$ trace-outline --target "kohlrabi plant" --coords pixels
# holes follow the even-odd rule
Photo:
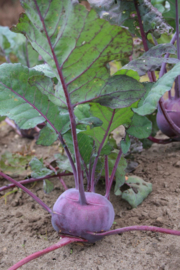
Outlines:
[[[11,31],[23,34],[36,53],[42,57],[44,64],[32,66],[22,63],[5,63],[0,66],[0,115],[9,117],[22,129],[29,129],[40,125],[41,129],[37,143],[43,145],[51,145],[55,140],[59,140],[64,149],[65,155],[56,154],[53,160],[58,165],[53,168],[52,164],[44,165],[42,161],[35,158],[31,160],[32,178],[17,182],[1,170],[0,175],[12,183],[11,185],[1,188],[0,192],[15,185],[27,193],[49,213],[51,217],[52,225],[62,238],[58,243],[44,250],[34,253],[8,269],[16,269],[31,260],[67,244],[73,242],[94,242],[101,239],[105,236],[135,230],[153,231],[170,234],[180,235],[180,231],[148,226],[132,226],[110,231],[114,218],[113,207],[109,200],[110,191],[115,178],[115,194],[121,194],[121,187],[125,184],[130,190],[123,195],[134,207],[143,200],[151,190],[151,185],[135,177],[129,177],[125,183],[125,172],[126,164],[123,154],[128,152],[130,145],[129,134],[141,139],[146,138],[151,134],[151,123],[144,115],[152,113],[156,109],[158,100],[179,74],[179,59],[162,57],[166,53],[175,54],[177,49],[170,43],[148,47],[146,32],[150,32],[157,38],[173,29],[163,19],[162,14],[147,1],[110,1],[88,1],[93,8],[89,11],[84,6],[73,0],[20,0],[26,13],[21,15],[19,22]],[[74,176],[74,188],[68,189],[61,178],[61,182],[66,190],[59,197],[51,209],[22,184],[56,176],[61,177],[68,174]],[[138,59],[129,62],[133,49],[133,38],[136,35],[142,38],[145,51]],[[155,83],[155,71],[164,63],[176,64],[172,69]],[[111,132],[120,125],[124,125],[126,132],[121,144],[117,146]],[[116,60],[126,64],[111,77],[109,63]],[[96,186],[101,175],[105,177],[105,196],[96,193]],[[140,76],[148,73],[151,83],[139,83]],[[155,25],[148,21],[146,14],[149,19],[155,18]],[[87,183],[85,191],[84,179]]]
[[[175,87],[174,85],[175,94],[173,97],[170,89],[168,93],[168,97],[165,101],[163,98],[160,99],[158,107],[157,119],[157,123],[160,130],[167,136],[176,140],[180,140],[180,118],[179,120],[180,112],[180,76],[177,76],[175,80]],[[176,36],[177,42],[177,56],[180,61],[180,53],[179,32],[179,18],[178,1],[176,0],[176,34],[173,41],[172,42],[174,41]],[[162,68],[160,75],[162,76],[165,71],[166,70]]]
[[[159,79],[147,96],[144,102],[143,106],[137,109],[137,113],[143,115],[152,113],[156,108],[158,109],[156,119],[158,128],[166,135],[170,138],[169,139],[161,140],[156,139],[151,136],[148,138],[153,142],[163,144],[170,143],[174,141],[177,142],[180,140],[180,123],[179,119],[180,109],[180,84],[179,67],[178,63],[174,68],[167,72],[166,67],[166,63],[163,63],[160,70],[159,75]],[[174,44],[176,40],[177,48],[177,59],[180,60],[180,54],[179,31],[179,16],[180,2],[177,0],[173,2],[173,4],[171,0],[170,2],[171,6],[171,10],[165,14],[165,18],[168,18],[168,16],[172,16],[176,18],[175,22],[171,20],[169,21],[171,25],[176,27],[176,32],[171,39],[170,44]],[[168,91],[168,98],[166,99],[163,98],[163,94]],[[174,90],[175,94],[172,93],[172,88],[174,82]],[[169,56],[168,52],[165,56],[167,60]],[[158,106],[156,105],[158,100]]]

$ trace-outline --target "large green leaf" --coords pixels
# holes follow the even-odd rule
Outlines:
[[[51,122],[53,127],[57,132],[61,131],[67,121],[67,115],[63,116],[62,113],[60,116],[60,109],[49,100],[47,96],[41,93],[36,86],[30,86],[28,80],[32,77],[36,76],[40,76],[45,77],[42,73],[37,71],[33,69],[29,69],[25,67],[20,64],[4,64],[0,66],[0,100],[1,104],[0,109],[0,115],[5,115],[14,120],[21,129],[27,129],[35,127],[36,125],[45,121],[45,119]]]
[[[159,99],[163,96],[165,92],[169,91],[171,89],[176,77],[180,74],[180,63],[178,63],[167,73],[158,80],[154,85],[151,90],[148,94],[143,103],[143,105],[141,102],[141,106],[138,108],[133,109],[134,111],[140,115],[143,115],[150,114],[156,110]]]
[[[113,110],[104,106],[102,106],[98,104],[91,104],[91,111],[92,115],[99,118],[103,122],[102,126],[91,129],[87,126],[87,130],[83,132],[83,133],[92,137],[96,143],[97,147],[100,144],[104,136],[110,121],[112,114]],[[117,109],[116,109],[115,113],[111,127],[109,131],[109,134],[116,128],[121,125],[127,125],[131,123],[131,119],[133,115],[132,108],[137,106],[137,103],[134,103],[133,105],[127,108]],[[105,145],[108,139],[108,135],[105,143]]]
[[[126,57],[132,53],[132,38],[129,32],[125,29],[98,18],[98,16],[94,10],[87,11],[84,6],[78,4],[73,5],[71,0],[62,1],[56,0],[52,1],[47,1],[38,0],[34,1],[22,0],[22,3],[27,15],[23,15],[14,31],[21,32],[25,34],[31,43],[34,49],[41,55],[51,68],[54,73],[59,79],[59,76],[57,68],[62,70],[70,95],[73,104],[77,104],[89,101],[95,102],[103,93],[106,100],[110,96],[110,100],[113,94],[112,89],[116,92],[115,95],[119,94],[116,80],[110,79],[112,87],[106,87],[109,76],[109,71],[106,66],[109,61]],[[56,90],[56,101],[63,96],[61,83]],[[134,96],[130,104],[142,96],[143,91],[138,91]],[[125,88],[129,84],[128,80],[123,82]],[[143,88],[139,83],[139,90]],[[136,85],[134,90],[137,90]],[[130,90],[130,95],[133,93]]]

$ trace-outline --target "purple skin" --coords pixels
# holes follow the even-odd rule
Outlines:
[[[51,220],[53,228],[60,233],[75,236],[81,237],[85,239],[89,242],[94,242],[103,238],[103,236],[97,235],[91,235],[86,232],[101,232],[108,231],[112,225],[114,220],[115,213],[112,205],[108,199],[101,195],[93,192],[85,192],[87,204],[82,206],[79,202],[79,191],[74,188],[68,190],[61,194],[55,203],[53,209],[52,219]]]
[[[173,98],[175,99],[168,99],[163,102],[164,107],[170,118],[180,129],[180,101],[179,97],[178,99]],[[177,135],[167,121],[159,105],[158,106],[158,111],[156,120],[159,128],[163,133],[169,137],[172,137],[177,136]]]

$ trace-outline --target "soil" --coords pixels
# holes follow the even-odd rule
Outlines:
[[[20,4],[19,0],[0,0],[0,24],[1,26],[5,26],[12,27],[12,25],[16,24],[18,20],[20,14],[23,13],[23,9]]]
[[[50,269],[55,270],[64,269],[73,270],[77,269],[98,270],[108,270],[112,269],[119,270],[176,270],[180,269],[180,242],[178,236],[173,236],[149,232],[129,232],[122,235],[109,236],[98,242],[92,245],[71,244],[28,263],[20,269],[38,269]],[[168,145],[160,145],[154,144],[150,149],[131,155],[131,160],[137,161],[138,165],[133,174],[141,177],[146,181],[153,183],[153,191],[143,203],[135,209],[131,208],[128,203],[112,193],[110,198],[115,210],[115,224],[113,224],[113,229],[121,227],[133,225],[151,225],[175,229],[180,229],[180,223],[179,219],[180,209],[180,205],[179,201],[180,191],[179,175],[180,169],[180,143],[173,143]],[[5,270],[18,261],[30,254],[47,247],[57,242],[59,238],[57,234],[52,227],[50,217],[45,211],[23,192],[17,192],[6,196],[7,200],[5,204],[4,197],[0,197],[1,208],[0,223],[0,269]],[[32,140],[22,138],[9,126],[3,122],[0,127],[0,151],[2,155],[5,151],[16,152],[24,152],[29,151],[39,158],[43,156],[46,157],[58,152],[60,148],[59,143],[55,142],[51,147],[44,147],[33,144]],[[51,207],[60,194],[64,191],[58,179],[54,178],[52,181],[55,187],[53,191],[47,195],[43,192],[42,182],[37,183],[33,188],[32,184],[27,185],[32,191]],[[64,178],[68,187],[74,187],[73,177]],[[104,194],[104,185],[101,181],[97,188],[97,192]],[[4,179],[0,179],[0,186],[8,184]],[[4,195],[8,190],[0,193]],[[163,137],[161,134],[159,138]]]

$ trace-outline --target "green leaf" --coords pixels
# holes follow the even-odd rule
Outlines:
[[[105,1],[99,0],[93,1],[95,0],[89,0],[90,5],[97,11],[100,17],[108,21],[112,24],[123,25],[129,28],[130,32],[134,34],[137,33],[138,20],[137,16],[135,17],[131,15],[136,13],[136,12],[133,0],[125,0],[117,1],[111,0]],[[138,1],[139,9],[144,26],[145,32],[152,32],[155,36],[159,37],[162,33],[170,33],[172,29],[163,19],[161,14],[158,10],[153,7],[150,1],[140,0]]]
[[[52,71],[50,67],[49,68],[48,64],[40,64],[42,65],[37,65],[33,67],[35,70],[39,71],[44,73],[45,75],[46,76],[50,78],[54,78],[55,76],[55,75]]]
[[[139,76],[138,72],[130,69],[125,69],[121,68],[121,69],[117,71],[114,75],[126,75],[133,78],[134,79],[138,81],[140,80],[140,76]]]
[[[0,26],[0,54],[7,56],[8,55],[11,53],[15,45],[15,37],[18,35],[16,34],[9,30],[9,28],[7,26],[3,27],[5,26]]]
[[[46,194],[49,194],[54,188],[54,186],[52,182],[46,179],[44,180],[43,181],[43,189]]]
[[[91,104],[91,112],[93,116],[97,117],[103,122],[102,126],[91,129],[88,126],[86,131],[83,131],[84,134],[91,136],[94,140],[97,146],[100,144],[104,136],[110,121],[112,114],[113,110],[104,106],[102,106],[98,104]],[[121,125],[128,125],[131,123],[131,119],[133,115],[131,108],[137,106],[137,103],[134,103],[133,105],[127,108],[117,109],[116,109],[115,113],[111,127],[109,131],[109,134],[116,128]],[[106,144],[108,139],[108,135],[105,143]]]
[[[158,125],[157,127],[156,116],[157,112],[155,112],[152,114],[147,116],[147,118],[151,121],[152,125],[152,129],[151,136],[153,136],[154,137],[159,130]],[[143,139],[139,140],[143,143],[143,149],[147,149],[151,147],[153,143],[153,142],[148,139]]]
[[[25,168],[27,165],[32,158],[33,157],[29,155],[27,156],[23,156],[17,153],[15,153],[5,152],[5,153],[1,155],[0,164],[1,171],[2,171],[6,174],[7,174],[13,177],[24,177],[24,178],[28,176],[30,172],[30,170]]]
[[[104,146],[102,149],[100,154],[101,156],[108,155],[114,150],[113,146],[108,143],[105,145]]]
[[[143,179],[137,176],[129,176],[127,181],[126,182],[131,188],[126,190],[123,192],[122,193],[122,198],[128,202],[133,208],[135,208],[140,204],[141,204],[146,197],[152,192],[152,184],[144,181]]]
[[[42,60],[39,60],[39,54],[33,49],[31,45],[28,41],[24,35],[18,33],[14,38],[15,43],[13,47],[13,52],[18,59],[19,63],[28,67],[30,67],[29,68],[39,64],[42,63]],[[14,34],[13,31],[12,33]]]
[[[77,134],[77,136],[79,148],[80,153],[82,158],[86,164],[88,164],[93,150],[93,139],[87,135],[85,134],[83,134],[82,130],[76,130]],[[70,131],[66,132],[63,137],[67,145],[70,150],[70,151],[74,156],[74,150],[72,136]]]
[[[120,108],[124,108],[129,106],[135,102],[139,99],[145,94],[145,90],[143,84],[140,83],[136,80],[131,77],[124,75],[115,75],[108,79],[108,80],[104,88],[101,92],[101,96],[95,100],[94,101],[94,102],[98,102],[100,105],[107,106],[113,109]]]
[[[2,64],[0,67],[0,99],[1,103],[0,110],[0,115],[5,115],[14,120],[18,126],[22,129],[26,129],[33,128],[37,125],[45,121],[45,119],[51,122],[56,132],[60,132],[69,118],[67,114],[65,115],[61,112],[59,107],[55,105],[49,100],[47,96],[41,93],[36,86],[30,86],[29,81],[31,77],[41,76],[43,81],[44,76],[42,73],[35,70],[24,67],[20,64]]]
[[[176,77],[179,75],[180,75],[180,63],[178,63],[169,71],[156,82],[147,96],[143,102],[143,103],[139,108],[133,109],[134,111],[140,115],[145,115],[150,114],[156,110],[159,99],[163,96],[165,92],[169,91],[171,89]]]
[[[89,128],[97,127],[102,125],[102,121],[98,118],[97,117],[93,117],[90,111],[90,105],[88,104],[83,104],[76,106],[74,110],[74,113],[77,118],[76,120],[76,124],[81,124],[88,125],[91,127]]]
[[[111,25],[104,20],[100,19],[94,10],[87,11],[84,6],[77,4],[73,6],[71,0],[62,1],[56,0],[49,2],[48,0],[44,1],[40,0],[35,1],[21,0],[22,4],[27,14],[22,16],[19,23],[13,30],[25,34],[35,50],[41,55],[54,73],[59,78],[56,64],[58,61],[59,66],[62,70],[69,92],[72,104],[76,105],[82,102],[94,102],[96,98],[100,97],[102,92],[110,75],[106,65],[110,61],[127,57],[132,54],[132,38],[130,33],[126,29],[115,25]],[[62,102],[61,96],[62,92],[59,85],[59,92],[56,96],[56,101]],[[53,52],[57,60],[53,59]],[[48,43],[47,35],[50,40]],[[108,91],[112,90],[109,86]],[[109,94],[106,91],[106,96]],[[52,46],[50,46],[50,41]]]
[[[140,4],[139,8],[141,16],[143,23],[144,30],[147,34],[147,32],[151,32],[154,36],[155,38],[159,38],[163,33],[171,34],[173,29],[163,18],[162,14],[155,8],[153,6],[150,2],[151,1],[139,0]],[[172,1],[174,0],[170,0]]]
[[[176,47],[175,49],[174,45],[170,44],[166,43],[168,44],[160,44],[151,48],[140,57],[138,59],[130,61],[128,64],[123,67],[124,70],[124,68],[137,71],[140,76],[141,76],[147,73],[147,71],[153,71],[160,67],[162,64],[163,63],[168,63],[175,64],[179,62],[179,60],[175,58],[165,58],[161,56],[165,54],[165,53],[176,54]]]
[[[67,158],[68,157],[60,154],[56,154],[54,155],[58,168],[59,166],[59,169],[72,172],[72,169],[69,159]]]
[[[129,151],[131,144],[131,143],[130,139],[128,135],[126,135],[125,139],[122,139],[120,143],[120,144],[123,154],[125,154]]]
[[[41,161],[35,157],[30,161],[30,163],[29,164],[31,168],[32,171],[31,176],[31,177],[35,178],[44,177],[53,173],[53,171],[49,169],[47,169]]]
[[[173,0],[168,0],[169,5],[170,3],[170,8],[168,12],[163,13],[163,16],[168,23],[175,29],[176,29],[176,23],[175,19],[176,15],[176,8],[175,1]],[[180,15],[180,0],[178,0],[178,9]]]
[[[44,128],[40,131],[38,139],[36,142],[37,145],[49,146],[53,144],[57,139],[58,138],[58,134],[56,134],[54,130],[49,124],[48,122]]]
[[[6,118],[6,116],[0,116],[0,122],[5,120]]]
[[[144,101],[149,94],[149,93],[154,86],[156,84],[153,82],[144,82],[143,84],[146,90],[146,94],[142,97],[138,104],[138,108],[143,105]]]
[[[132,121],[129,128],[126,130],[128,134],[129,134],[139,139],[148,138],[146,137],[150,136],[152,129],[152,124],[150,120],[146,117],[138,115],[139,114],[134,114]]]
[[[136,27],[139,26],[137,16],[131,16],[136,13],[134,2],[133,0],[123,0],[119,1],[109,0],[89,0],[90,5],[97,11],[100,17],[108,21],[112,24],[123,25],[129,28],[129,31],[134,34],[138,32]],[[138,0],[139,9],[144,26],[145,32],[152,32],[155,37],[159,37],[162,33],[167,33],[169,34],[173,29],[164,21],[160,12],[152,6],[151,1],[143,0]],[[174,4],[174,0],[170,0]],[[174,15],[172,18],[176,17]],[[161,9],[162,12],[162,6]]]

